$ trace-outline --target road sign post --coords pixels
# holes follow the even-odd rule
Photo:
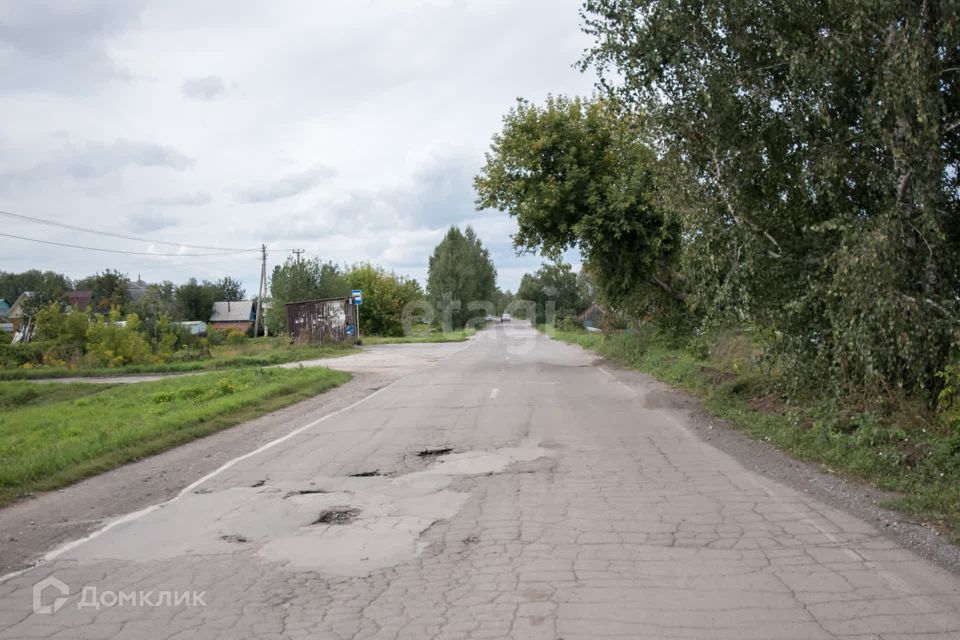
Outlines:
[[[356,342],[359,343],[361,339],[359,315],[359,308],[362,304],[362,289],[354,289],[352,292],[353,302],[355,306],[356,338]]]

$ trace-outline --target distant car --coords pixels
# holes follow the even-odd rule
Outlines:
[[[501,315],[500,322],[502,323],[507,322],[511,322],[511,318],[510,314],[506,313],[505,313]]]
[[[494,322],[495,318],[491,315],[486,315],[484,319],[485,322],[490,323]]]

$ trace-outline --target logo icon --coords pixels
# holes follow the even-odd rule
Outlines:
[[[55,613],[64,605],[68,598],[66,597],[69,593],[69,586],[54,576],[50,576],[33,585],[33,612],[36,614],[51,614]],[[60,594],[54,599],[52,604],[42,604],[43,600],[43,592],[49,588],[52,588]]]

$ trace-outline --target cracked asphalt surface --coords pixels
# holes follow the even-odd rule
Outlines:
[[[517,325],[486,330],[444,359],[415,370],[350,407],[303,425],[192,485],[175,499],[112,523],[109,529],[63,549],[36,567],[0,583],[0,638],[560,638],[873,639],[945,640],[960,637],[960,578],[903,548],[868,523],[756,472],[699,438],[688,411],[651,398],[655,387],[611,372],[582,350],[546,339],[528,327]],[[33,585],[54,577],[70,591],[58,602],[55,585],[41,593],[39,605],[60,605],[56,613],[33,613]],[[155,602],[160,594],[201,592],[201,601],[170,606],[178,596]],[[102,607],[81,606],[95,587]],[[154,594],[132,603],[126,594]]]

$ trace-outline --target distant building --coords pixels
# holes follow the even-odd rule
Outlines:
[[[125,286],[128,295],[128,299],[132,302],[135,302],[141,299],[145,294],[147,290],[148,284],[140,279],[139,275],[137,281],[128,281]]]
[[[244,332],[252,330],[256,317],[256,306],[253,300],[243,300],[241,301],[233,301],[215,302],[210,320],[210,324],[214,329],[227,331],[232,330]]]
[[[0,318],[6,318],[10,311],[11,305],[4,299],[0,299]]]
[[[18,331],[21,329],[26,318],[24,315],[24,306],[29,298],[33,295],[33,292],[23,292],[14,302],[10,307],[7,317],[8,321],[13,325],[14,331]]]
[[[70,291],[65,293],[64,297],[68,305],[75,308],[80,311],[85,311],[89,309],[92,303],[94,292],[88,290],[86,291]]]

